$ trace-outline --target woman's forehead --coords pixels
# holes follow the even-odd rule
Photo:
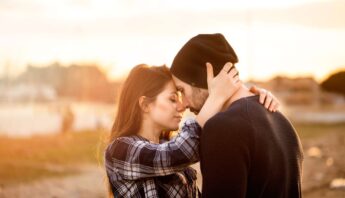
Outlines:
[[[166,84],[165,89],[172,91],[177,92],[177,89],[174,82],[172,80],[170,81]]]

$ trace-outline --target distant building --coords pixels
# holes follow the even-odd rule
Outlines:
[[[4,78],[2,81],[0,78],[0,100],[3,99],[11,101],[20,100],[51,100],[56,97],[73,99],[77,101],[83,101],[112,103],[116,102],[117,93],[121,83],[119,82],[112,82],[108,80],[106,74],[100,69],[98,65],[92,64],[79,65],[75,64],[63,66],[58,63],[54,63],[43,67],[28,65],[27,70],[14,79]]]
[[[322,90],[320,86],[312,77],[296,78],[276,77],[271,80],[266,82],[249,82],[269,90],[273,93],[286,105],[306,105],[310,106],[329,105],[345,105],[345,100],[344,96],[337,94],[326,92]]]

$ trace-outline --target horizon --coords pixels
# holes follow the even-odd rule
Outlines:
[[[61,67],[68,68],[73,66],[82,67],[96,67],[102,72],[109,82],[123,82],[126,78],[129,73],[126,73],[120,77],[116,78],[112,78],[103,68],[103,66],[95,62],[76,62],[68,64],[68,65],[55,61],[45,65],[37,65],[29,64],[24,68],[27,68],[16,76],[5,76],[7,75],[0,76],[0,80],[15,80],[20,76],[27,72],[29,67],[38,68],[44,68],[51,67],[55,65]],[[345,68],[339,68],[338,69],[331,71],[327,75],[326,74],[324,79],[318,79],[314,77],[316,76],[310,75],[292,75],[280,74],[278,73],[271,76],[267,78],[262,79],[254,78],[245,79],[242,81],[247,82],[268,82],[278,77],[280,77],[290,79],[308,78],[312,78],[314,80],[319,84],[326,80],[331,76],[337,73],[341,72],[345,72]],[[241,69],[238,69],[241,74]]]

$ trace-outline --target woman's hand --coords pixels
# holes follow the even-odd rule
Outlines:
[[[278,100],[271,92],[266,90],[262,88],[259,88],[255,86],[252,86],[250,89],[251,92],[257,95],[260,95],[260,100],[259,98],[260,103],[264,105],[266,109],[267,109],[272,112],[276,112],[278,109],[280,105],[279,101]]]
[[[240,88],[240,84],[239,78],[237,74],[237,70],[235,68],[231,69],[233,64],[229,63],[226,63],[222,70],[216,77],[214,77],[212,64],[206,62],[207,70],[207,78],[209,95],[199,113],[196,118],[196,120],[202,128],[207,120],[220,111],[225,102]]]
[[[223,68],[215,78],[214,76],[212,63],[206,63],[207,71],[207,81],[208,85],[209,97],[214,97],[222,99],[224,102],[232,96],[240,87],[240,82],[236,68],[233,67],[232,68],[233,64],[229,62],[225,64]]]

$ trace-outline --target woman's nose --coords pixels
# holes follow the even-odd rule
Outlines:
[[[186,108],[183,102],[181,101],[180,100],[177,104],[177,110],[178,112],[182,112],[185,111]]]

